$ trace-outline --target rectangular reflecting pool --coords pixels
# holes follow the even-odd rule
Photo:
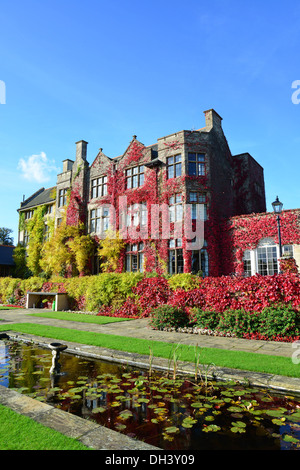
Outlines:
[[[0,385],[10,388],[63,410],[77,415],[165,450],[300,450],[300,399],[296,397],[272,393],[268,390],[244,385],[239,383],[212,381],[203,384],[199,378],[177,376],[173,378],[172,374],[143,370],[98,360],[83,359],[65,351],[61,352],[53,370],[54,358],[50,349],[44,349],[32,343],[25,343],[2,339],[0,343]]]

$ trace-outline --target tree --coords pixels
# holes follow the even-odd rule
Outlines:
[[[14,277],[16,278],[20,278],[24,279],[30,277],[32,274],[28,267],[27,268],[26,257],[26,247],[22,244],[19,243],[14,250],[13,257],[15,263],[14,272]]]
[[[46,211],[46,206],[44,205],[39,207],[35,210],[32,218],[27,222],[26,227],[29,233],[29,241],[27,249],[27,265],[31,272],[36,276],[41,272],[40,262],[41,254],[42,249],[44,241],[44,231],[45,223],[44,218]]]
[[[8,245],[13,246],[13,237],[10,236],[13,231],[14,230],[4,227],[0,227],[0,245]]]
[[[101,269],[105,272],[113,272],[117,270],[121,254],[125,247],[125,242],[120,237],[119,232],[114,232],[108,229],[105,239],[99,241],[98,250],[98,255],[102,261],[101,264]]]

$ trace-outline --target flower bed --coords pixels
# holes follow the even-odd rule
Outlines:
[[[172,312],[184,311],[189,320],[188,326],[198,327],[203,330],[212,331],[218,334],[226,334],[256,339],[269,339],[281,341],[290,341],[299,337],[298,322],[300,306],[300,275],[292,272],[287,272],[271,276],[234,277],[230,276],[202,278],[185,273],[181,275],[169,277],[127,273],[104,273],[97,276],[88,276],[66,279],[61,278],[49,283],[38,277],[24,280],[9,278],[0,278],[0,302],[23,306],[27,291],[66,292],[72,302],[71,306],[72,310],[86,311],[104,315],[128,318],[139,318],[153,316],[153,310],[167,305],[169,318]],[[177,326],[172,324],[172,328]]]

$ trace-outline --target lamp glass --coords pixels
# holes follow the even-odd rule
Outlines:
[[[278,196],[277,196],[275,201],[272,203],[273,209],[275,213],[280,214],[282,212],[283,204],[279,201]]]

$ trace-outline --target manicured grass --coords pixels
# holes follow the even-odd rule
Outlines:
[[[81,331],[41,325],[25,323],[16,323],[9,326],[9,330],[17,331],[21,333],[56,339],[62,341],[69,341],[73,342],[146,355],[149,355],[151,347],[154,356],[158,357],[169,358],[172,354],[176,345],[169,343],[129,337]],[[216,366],[232,368],[243,370],[287,376],[292,377],[300,377],[300,369],[297,364],[293,364],[291,358],[238,351],[229,351],[216,348],[199,348],[200,356],[200,364],[215,364]],[[179,360],[194,363],[195,357],[194,346],[180,345],[177,354],[180,354]],[[4,331],[8,329],[7,325],[1,325],[0,331]]]
[[[129,321],[132,319],[126,318],[111,317],[77,313],[71,312],[51,312],[48,311],[44,312],[30,314],[30,316],[49,318],[59,319],[61,320],[74,321],[86,323],[104,324],[123,321]]]
[[[26,416],[21,415],[6,407],[0,404],[0,450],[92,450],[82,444],[77,440],[64,435],[43,425],[38,423]]]

